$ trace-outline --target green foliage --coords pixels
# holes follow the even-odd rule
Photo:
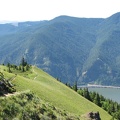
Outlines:
[[[11,80],[8,80],[5,78],[3,73],[1,71],[0,74],[0,95],[4,95],[4,93],[12,93],[16,91],[13,85],[10,81]]]
[[[22,58],[22,61],[20,65],[19,66],[12,64],[8,63],[7,65],[9,74],[10,73],[13,73],[11,72],[18,73],[23,72],[30,71],[31,65],[28,64],[27,61],[26,62],[24,58]]]
[[[63,110],[60,114],[58,109],[57,111],[59,114],[59,119],[63,119],[61,118],[61,114],[65,116],[67,115],[66,111],[68,112],[70,116],[65,118],[73,118],[73,119],[75,118],[71,116],[73,115],[82,116],[80,117],[81,119],[83,114],[88,113],[88,111],[99,111],[100,113],[101,118],[106,120],[110,120],[111,116],[94,104],[93,104],[79,95],[74,91],[57,80],[42,70],[39,69],[33,66],[32,65],[29,71],[22,72],[18,70],[13,70],[12,68],[12,73],[8,73],[7,71],[3,71],[4,69],[8,69],[7,68],[6,66],[0,66],[1,72],[2,70],[6,78],[11,78],[15,77],[12,81],[12,82],[15,86],[15,89],[18,91],[31,90],[43,100],[54,105],[55,106],[51,107],[54,111],[57,108]],[[31,110],[27,104],[29,102],[23,94],[22,97],[19,99],[21,100],[15,99],[15,101],[19,101],[19,104],[23,107],[27,105],[28,106],[27,109]],[[40,117],[47,120],[48,116],[42,114],[47,113],[46,110],[47,105],[43,105],[41,110],[40,111],[40,112],[42,115]],[[39,103],[39,99],[35,99],[35,104]],[[28,97],[27,98],[31,99],[32,97],[31,95],[27,95]],[[28,116],[28,112],[24,115],[27,117]],[[53,112],[53,116],[57,114]],[[15,76],[15,74],[17,74],[16,77]],[[32,105],[30,102],[29,103]],[[21,101],[22,100],[24,101]]]
[[[94,92],[90,92],[89,93],[88,88],[84,88],[86,89],[80,89],[76,92],[79,92],[77,93],[83,96],[87,99],[91,101],[100,107],[101,107],[105,110],[111,115],[114,116],[112,117],[118,120],[120,119],[120,115],[119,117],[120,113],[120,104],[118,104],[118,103],[113,101],[109,99],[107,99],[101,95],[97,94],[99,93]],[[87,90],[87,95],[83,95],[86,93]]]
[[[99,102],[101,102],[99,94],[97,93],[95,96],[94,101],[93,102],[97,105],[101,107],[101,103]]]
[[[90,100],[92,99],[90,96],[88,89],[89,88],[84,88],[84,90],[81,89],[77,90],[77,93],[81,95],[87,99]]]
[[[29,68],[29,64],[27,64],[27,60],[26,62],[23,56],[20,66],[21,64],[22,72],[25,72],[25,70],[28,71],[30,67]]]
[[[77,80],[74,84],[72,89],[75,91],[77,91]]]
[[[0,27],[0,39],[1,39],[0,43],[1,47],[0,46],[1,56],[1,63],[6,63],[6,61],[10,61],[12,63],[18,64],[22,61],[21,60],[20,56],[23,56],[23,54],[27,57],[30,63],[31,64],[35,64],[44,70],[48,72],[53,76],[59,78],[65,83],[69,81],[72,85],[74,84],[74,80],[77,80],[79,76],[76,76],[76,69],[78,69],[78,71],[81,75],[81,70],[85,61],[87,58],[91,49],[94,45],[96,42],[96,30],[98,29],[98,25],[105,19],[93,19],[77,18],[66,16],[61,16],[49,21],[39,22],[28,22],[18,23],[21,24],[17,27],[10,25],[5,25],[6,29],[1,29],[5,27],[4,26]],[[4,46],[8,46],[9,47],[4,47]],[[10,57],[5,57],[8,56]]]
[[[66,83],[69,82],[73,86],[76,79],[79,85],[80,82],[86,83],[91,82],[95,82],[99,84],[109,85],[120,85],[120,48],[119,44],[120,32],[120,23],[119,19],[120,13],[117,13],[112,16],[108,18],[104,19],[97,18],[93,19],[89,18],[78,18],[66,16],[60,16],[56,18],[49,21],[40,22],[27,22],[19,23],[18,27],[8,24],[0,25],[0,42],[1,48],[0,46],[1,56],[0,63],[4,63],[6,64],[8,60],[12,63],[18,64],[22,61],[20,57],[24,54],[31,64],[35,64],[39,67],[46,71],[56,78],[56,77],[60,78],[62,82]],[[27,68],[20,67],[21,71],[26,71]],[[25,63],[23,58],[22,63],[23,67]],[[10,69],[7,70],[11,73]]]
[[[13,118],[13,116],[16,116],[20,111],[20,107],[19,109],[20,106],[15,103],[11,102],[13,103],[6,103],[6,105],[3,110],[3,113],[1,113],[5,115],[3,116],[9,116],[7,117]]]
[[[59,109],[54,107],[54,106],[49,103],[46,103],[46,102],[42,100],[31,92],[22,92],[24,93],[19,93],[19,95],[9,96],[11,97],[0,99],[0,103],[2,100],[2,104],[0,104],[0,120],[13,119],[17,119],[30,120],[30,119],[34,120],[38,120],[46,118],[46,119],[53,120],[59,119],[59,116],[61,116],[61,119],[65,119],[66,117],[70,118],[70,114],[65,111],[64,110],[65,114],[61,114],[63,113],[63,111]],[[72,117],[77,120],[79,120],[79,117],[74,115]]]

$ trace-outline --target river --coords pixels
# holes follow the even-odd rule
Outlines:
[[[108,98],[119,103],[120,105],[120,89],[114,88],[94,88],[88,87],[89,92],[90,91],[94,91],[97,92],[102,95],[106,98]]]

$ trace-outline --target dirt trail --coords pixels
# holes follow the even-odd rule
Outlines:
[[[9,79],[9,81],[11,81],[16,80],[14,79],[18,76],[16,74],[15,76]]]
[[[2,98],[13,96],[20,95],[18,94],[30,92],[30,90],[26,90],[24,91],[16,92],[12,93],[8,93],[4,94],[4,96]]]
[[[4,94],[4,97],[14,96],[20,94],[20,92],[13,92],[15,93],[10,93]]]
[[[38,77],[38,73],[34,70],[35,65],[34,67],[33,65],[32,70],[36,75],[33,80],[34,80]]]

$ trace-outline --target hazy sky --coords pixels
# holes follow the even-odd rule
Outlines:
[[[20,21],[27,21],[45,20],[49,20],[57,16],[62,15],[66,15],[78,17],[84,17],[91,18],[89,17],[100,18],[105,18],[110,16],[115,13],[120,11],[120,0],[0,0],[0,22],[1,20]]]

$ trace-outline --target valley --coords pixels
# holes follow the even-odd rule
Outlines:
[[[119,118],[119,110],[118,112],[120,106],[116,103],[112,104],[110,100],[101,99],[99,108],[96,103],[98,103],[97,99],[92,96],[90,101],[83,97],[85,95],[79,90],[80,94],[78,94],[74,88],[76,82],[76,86],[80,86],[84,85],[89,84],[89,86],[96,87],[94,90],[108,98],[112,99],[112,97],[107,96],[109,92],[114,98],[119,98],[118,94],[120,89],[111,89],[114,88],[119,88],[120,84],[120,40],[120,12],[114,14],[107,18],[80,18],[68,16],[59,16],[53,19],[49,20],[40,21],[32,22],[31,21],[25,22],[20,22],[16,25],[11,23],[4,24],[0,24],[0,83],[0,99],[1,103],[0,110],[0,117],[3,118],[7,116],[7,119],[23,119],[28,120],[28,118],[34,117],[34,119],[59,119],[88,120],[91,113],[92,114],[100,114],[101,120],[110,120],[112,117]],[[25,114],[24,114],[23,103],[25,106]],[[113,100],[119,102],[119,99],[113,99]],[[102,107],[108,111],[102,109],[100,105],[104,105]],[[92,92],[93,88],[89,88]],[[22,102],[19,100],[22,99]],[[9,115],[6,114],[9,112]],[[114,110],[111,108],[115,108]],[[30,110],[30,114],[28,114]],[[115,95],[116,93],[117,97]]]
[[[119,46],[120,30],[120,14],[119,12],[105,19],[101,18],[79,18],[67,16],[59,16],[53,19],[48,21],[26,22],[21,22],[16,26],[10,23],[4,24],[0,24],[0,52],[1,50],[0,59],[0,63],[3,64],[3,63],[7,64],[7,62],[18,64],[22,58],[20,57],[25,57],[30,64],[35,65],[61,81],[64,83],[70,83],[72,86],[74,83],[74,81],[77,81],[79,85],[91,83],[92,84],[109,85],[116,86],[120,85],[120,79],[119,81],[120,71],[120,58],[120,50]]]

